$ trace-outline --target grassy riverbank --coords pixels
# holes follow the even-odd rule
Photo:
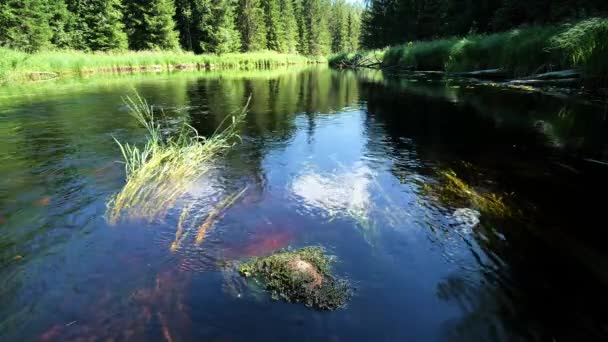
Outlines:
[[[101,53],[88,53],[76,51],[49,51],[30,54],[0,47],[0,84],[15,81],[32,80],[53,78],[59,76],[82,75],[98,73],[141,72],[150,71],[173,70],[208,69],[240,69],[263,68],[290,65],[302,65],[312,63],[326,63],[325,57],[310,57],[293,54],[281,54],[273,52],[241,53],[219,55],[211,54],[196,55],[191,53],[167,51],[152,51]]]
[[[489,69],[504,69],[511,77],[520,77],[553,70],[577,69],[582,72],[585,79],[605,83],[608,78],[608,18],[594,18],[575,23],[551,26],[521,28],[505,32],[487,35],[469,35],[465,37],[454,37],[430,41],[412,42],[379,50],[366,51],[359,53],[372,61],[380,61],[383,67],[395,67],[412,70],[462,72]],[[330,65],[336,65],[342,61],[352,61],[357,54],[335,54],[329,58]]]

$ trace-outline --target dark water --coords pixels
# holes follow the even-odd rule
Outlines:
[[[608,113],[606,105],[546,94],[421,79],[315,69],[115,77],[0,88],[0,341],[132,340],[171,341],[309,340],[344,341],[372,340],[401,341],[587,341],[608,339],[608,256],[605,247],[605,199],[608,169]],[[225,116],[243,106],[252,94],[250,111],[241,130],[242,143],[214,162],[213,169],[191,187],[188,197],[210,206],[247,185],[246,195],[214,223],[202,245],[196,246],[191,234],[173,254],[170,249],[185,199],[178,202],[165,218],[151,223],[126,221],[111,227],[105,220],[106,201],[124,185],[124,171],[114,139],[141,143],[145,133],[130,116],[121,98],[136,91],[166,112],[169,120],[187,120],[202,133],[210,134]],[[273,301],[265,294],[247,287],[225,264],[288,247],[295,248],[319,244],[338,258],[334,273],[350,280],[357,290],[346,308],[333,312],[318,312],[299,305]],[[481,192],[502,193],[518,216],[492,217],[436,199],[424,186],[440,182],[439,172],[453,169]],[[461,213],[480,214],[479,223],[459,219]]]

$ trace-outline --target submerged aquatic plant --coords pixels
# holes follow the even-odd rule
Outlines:
[[[346,281],[333,278],[330,274],[331,266],[333,259],[325,254],[323,249],[319,247],[307,247],[294,251],[283,251],[267,257],[260,257],[254,258],[238,267],[240,274],[248,278],[253,278],[260,282],[269,291],[274,299],[281,299],[291,302],[300,302],[310,307],[322,310],[334,310],[344,306],[352,294],[351,288]]]
[[[156,116],[156,110],[137,94],[134,99],[129,97],[125,99],[132,115],[147,131],[147,142],[142,148],[126,143],[122,143],[115,139],[123,155],[127,182],[121,191],[107,203],[107,219],[112,224],[116,224],[121,218],[153,220],[163,217],[178,199],[186,192],[189,185],[209,169],[208,164],[214,156],[229,149],[237,135],[237,127],[246,114],[247,105],[238,115],[226,117],[232,121],[226,126],[223,121],[211,137],[200,136],[196,129],[184,122],[176,135],[164,135],[161,129],[161,124]]]
[[[216,221],[222,217],[224,213],[244,195],[248,188],[246,187],[239,191],[232,193],[216,205],[207,216],[204,222],[200,226],[197,233],[195,243],[197,246],[201,245],[209,229],[214,225]],[[190,217],[190,214],[196,202],[192,202],[183,208],[178,223],[175,239],[171,245],[170,249],[173,253],[180,247],[182,243],[187,237],[192,229],[193,228],[183,228]],[[195,222],[198,215],[195,215]]]
[[[424,189],[439,199],[442,203],[450,205],[457,204],[470,204],[483,213],[489,214],[495,217],[505,217],[513,215],[512,211],[505,203],[503,197],[493,193],[480,193],[456,175],[455,171],[449,170],[439,171],[440,183],[433,185],[425,184]]]

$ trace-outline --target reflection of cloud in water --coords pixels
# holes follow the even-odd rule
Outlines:
[[[291,185],[291,189],[293,193],[301,198],[308,207],[320,209],[324,211],[330,216],[338,216],[342,215],[354,217],[364,220],[368,218],[371,206],[370,191],[370,186],[372,183],[372,172],[368,167],[363,166],[351,171],[347,171],[342,173],[323,175],[312,171],[298,176]]]

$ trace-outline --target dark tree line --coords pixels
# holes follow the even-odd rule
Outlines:
[[[179,48],[197,53],[224,53],[228,52],[270,50],[286,53],[296,53],[317,55],[340,51],[353,51],[359,48],[362,9],[343,0],[1,0],[0,5],[0,45],[30,52],[54,48],[78,49],[88,51],[131,50],[170,50]]]
[[[525,24],[546,24],[608,13],[608,0],[602,0],[368,0],[366,9],[363,15],[362,43],[367,48],[378,48],[407,41],[428,39],[445,36],[462,35],[469,33],[482,33],[502,31]]]

